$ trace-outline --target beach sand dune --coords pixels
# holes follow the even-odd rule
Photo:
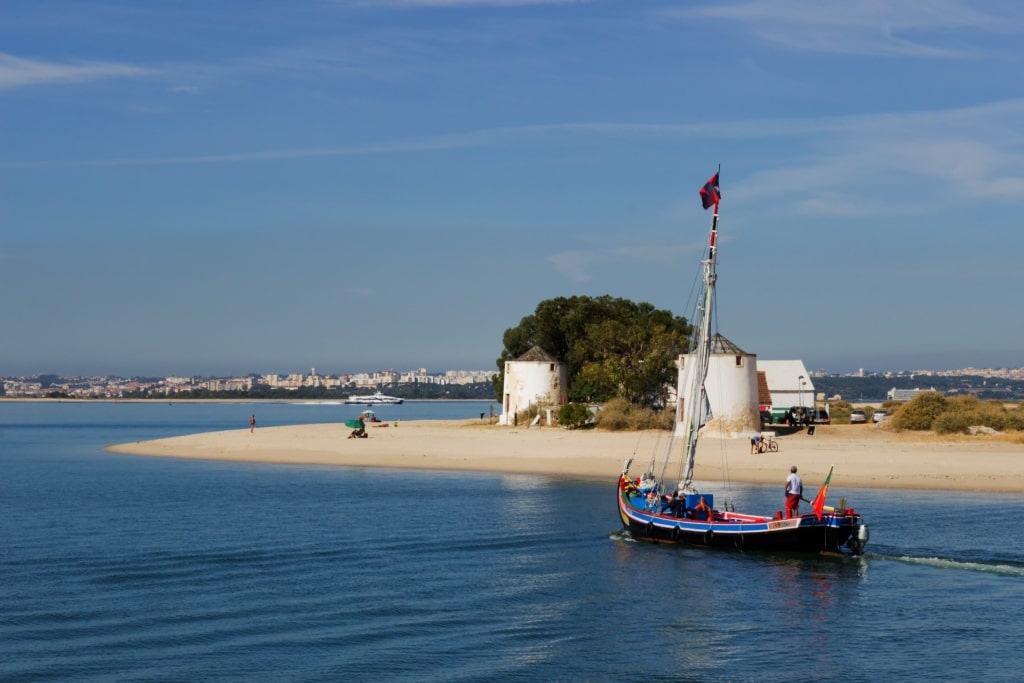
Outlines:
[[[368,439],[347,439],[350,430],[341,424],[321,424],[222,431],[110,446],[108,450],[127,454],[249,462],[525,473],[614,481],[627,458],[633,457],[633,476],[645,469],[654,453],[663,454],[670,442],[666,432],[615,432],[545,428],[513,428],[493,426],[476,421],[431,421],[367,424]],[[781,452],[756,455],[749,454],[749,439],[701,439],[694,478],[699,482],[728,480],[738,483],[782,484],[791,465],[797,465],[807,487],[817,487],[834,463],[832,486],[1006,492],[1024,492],[1024,445],[977,437],[953,437],[945,439],[911,433],[896,433],[870,425],[836,425],[819,427],[813,436],[802,432],[778,438]],[[683,445],[677,440],[674,451],[680,451]]]

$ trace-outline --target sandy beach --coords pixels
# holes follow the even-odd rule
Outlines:
[[[110,446],[108,450],[126,454],[248,462],[525,473],[588,479],[614,480],[627,457],[634,457],[633,475],[643,470],[655,452],[663,453],[669,442],[665,432],[613,432],[548,428],[507,428],[472,421],[431,421],[367,424],[368,439],[348,439],[349,429],[338,423],[221,431]],[[834,463],[832,486],[1003,492],[1024,492],[1024,445],[982,437],[938,437],[928,434],[896,433],[871,425],[819,426],[814,436],[802,433],[778,437],[780,452],[752,456],[747,439],[703,439],[699,447],[695,477],[698,483],[728,479],[735,483],[782,483],[791,465],[797,464],[807,486],[818,486]]]

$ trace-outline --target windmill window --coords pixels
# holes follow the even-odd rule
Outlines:
[[[555,368],[554,363],[551,363],[549,366],[549,371],[554,372]]]
[[[737,355],[736,357],[735,355],[735,363],[736,367],[742,367],[743,365],[743,358],[741,355]]]

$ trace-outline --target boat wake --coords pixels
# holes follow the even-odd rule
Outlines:
[[[874,553],[866,553],[867,558],[895,560],[902,563],[927,566],[943,569],[954,569],[1010,576],[1024,577],[1024,566],[1011,564],[976,562],[937,557],[918,557],[902,555],[890,555]]]
[[[614,541],[631,542],[637,542],[635,540],[628,530],[620,529],[609,533],[609,539]]]

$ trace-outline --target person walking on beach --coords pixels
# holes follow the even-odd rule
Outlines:
[[[251,414],[249,423],[250,427],[250,433],[253,433],[255,428],[256,420],[254,414]]]
[[[791,466],[790,473],[787,478],[785,487],[786,501],[785,505],[786,509],[786,519],[799,515],[799,503],[802,497],[802,492],[803,486],[801,477],[797,473],[797,466]]]

